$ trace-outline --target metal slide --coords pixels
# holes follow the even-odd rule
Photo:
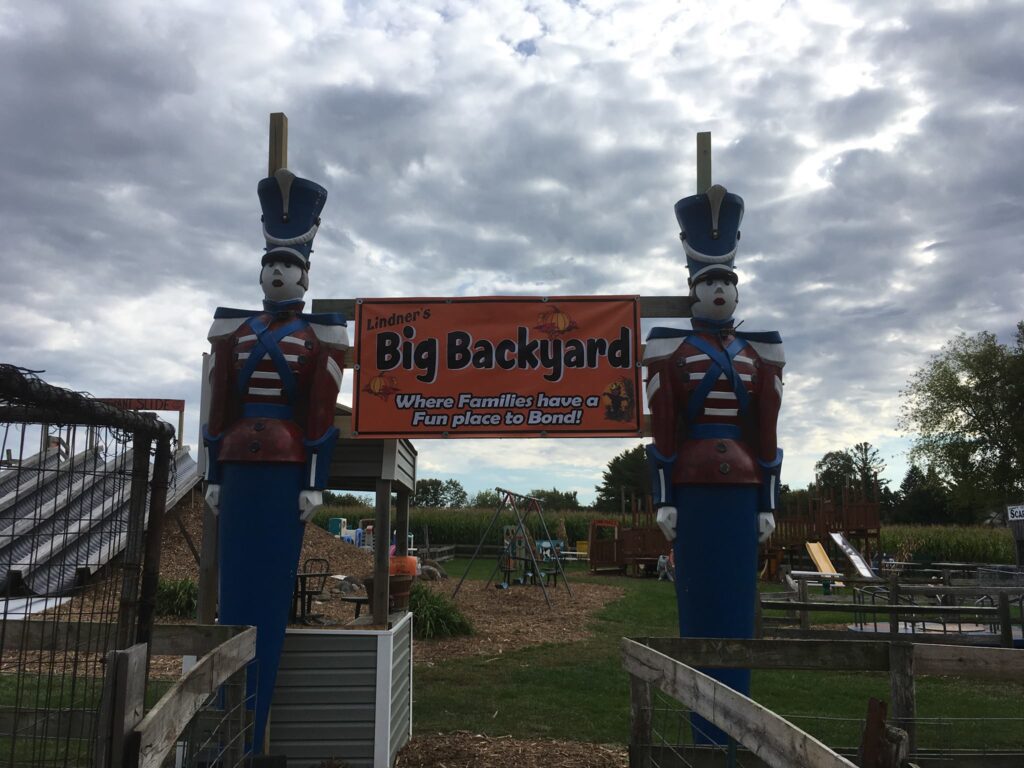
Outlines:
[[[832,576],[837,576],[841,575],[835,568],[821,543],[817,542],[806,542],[805,545],[807,550],[819,573]],[[840,587],[844,586],[841,582],[835,581],[833,586]]]
[[[872,570],[861,554],[846,538],[842,532],[830,532],[830,536],[853,565],[859,575],[868,578],[876,578],[876,574]]]
[[[58,596],[70,590],[86,569],[94,573],[119,554],[124,547],[129,491],[127,477],[133,459],[130,449],[105,463],[96,448],[90,448],[67,460],[68,470],[54,458],[54,449],[25,461],[18,470],[10,470],[0,474],[0,591],[13,594]],[[199,476],[195,462],[184,448],[173,457],[167,500],[168,510],[197,484]]]

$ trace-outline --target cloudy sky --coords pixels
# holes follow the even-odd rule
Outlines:
[[[185,441],[196,443],[200,359],[215,306],[258,306],[261,242],[256,183],[266,172],[268,113],[289,115],[291,169],[325,185],[330,195],[315,250],[309,297],[641,294],[685,293],[685,271],[672,204],[695,188],[694,133],[713,132],[714,179],[745,198],[739,314],[748,329],[779,330],[787,343],[787,384],[780,431],[786,454],[784,482],[806,485],[821,454],[866,440],[879,447],[897,483],[905,470],[907,439],[897,428],[900,388],[955,333],[991,330],[1007,342],[1024,311],[1024,113],[1024,8],[1020,2],[558,2],[554,0],[229,2],[0,0],[0,220],[6,242],[0,291],[0,359],[44,371],[46,380],[103,396],[181,397],[189,402]],[[589,502],[607,461],[636,440],[420,441],[420,476],[457,477],[470,492],[499,485],[517,490],[557,486]]]

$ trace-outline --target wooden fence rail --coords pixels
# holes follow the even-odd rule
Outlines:
[[[692,668],[732,668],[869,671],[887,671],[890,675],[891,715],[896,724],[908,732],[911,752],[915,751],[916,675],[952,675],[975,679],[1024,682],[1024,653],[1016,649],[854,640],[766,640],[643,638],[622,640],[623,663],[632,678],[634,720],[630,746],[631,766],[645,766],[646,749],[650,746],[650,723],[636,712],[644,707],[644,686],[653,684],[726,732],[768,764],[783,766],[853,765],[832,752],[819,752],[820,744],[778,716]]]
[[[762,597],[759,602],[762,626],[774,617],[763,616],[763,612],[775,610],[797,612],[801,632],[811,632],[809,614],[816,612],[862,615],[884,615],[889,621],[888,635],[899,636],[900,623],[918,617],[933,617],[951,626],[948,634],[962,634],[951,631],[966,617],[973,617],[993,626],[999,625],[998,643],[1006,648],[1014,647],[1013,622],[1010,606],[1010,597],[1013,592],[1002,591],[995,593],[996,605],[991,606],[965,605],[921,605],[895,602],[899,595],[906,595],[909,587],[901,587],[899,592],[890,592],[890,601],[882,603],[859,603],[813,602],[806,598],[806,589],[801,589],[801,600],[780,600]],[[912,594],[931,594],[957,596],[972,596],[974,591],[953,587],[937,587],[926,590],[915,590]]]
[[[834,752],[822,743],[773,712],[688,665],[636,640],[624,638],[622,642],[623,665],[631,677],[633,724],[630,743],[631,768],[643,768],[648,764],[651,741],[650,718],[642,714],[651,710],[649,686],[655,686],[725,732],[773,768],[792,768],[796,766],[814,766],[818,768],[855,768],[855,764]]]
[[[135,743],[126,747],[137,754],[137,762],[133,763],[126,757],[125,764],[130,768],[158,768],[175,745],[178,738],[202,707],[207,698],[232,676],[255,657],[256,628],[248,627],[207,653],[167,692],[134,729]]]

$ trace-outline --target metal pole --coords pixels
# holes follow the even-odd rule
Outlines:
[[[500,512],[504,505],[502,502],[496,510],[479,542],[463,575],[452,594],[452,600],[456,597],[470,569],[475,561],[490,530],[494,522],[498,519]],[[488,586],[498,568],[495,568],[487,582]]]

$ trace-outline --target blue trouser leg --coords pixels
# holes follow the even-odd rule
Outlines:
[[[247,697],[255,696],[253,744],[254,753],[262,753],[264,734],[290,609],[304,529],[299,517],[298,494],[302,487],[303,468],[301,464],[273,463],[248,464],[227,462],[223,467],[219,521],[219,556],[220,560],[219,623],[224,624],[253,625],[257,627],[256,664],[249,667],[247,678]]]
[[[681,637],[753,638],[757,577],[758,535],[757,528],[758,486],[676,485],[673,490],[677,513],[677,537],[675,541],[676,587]],[[745,695],[750,693],[750,669],[701,669],[708,675]],[[723,744],[729,739],[724,733],[695,714],[691,719],[695,742]]]

